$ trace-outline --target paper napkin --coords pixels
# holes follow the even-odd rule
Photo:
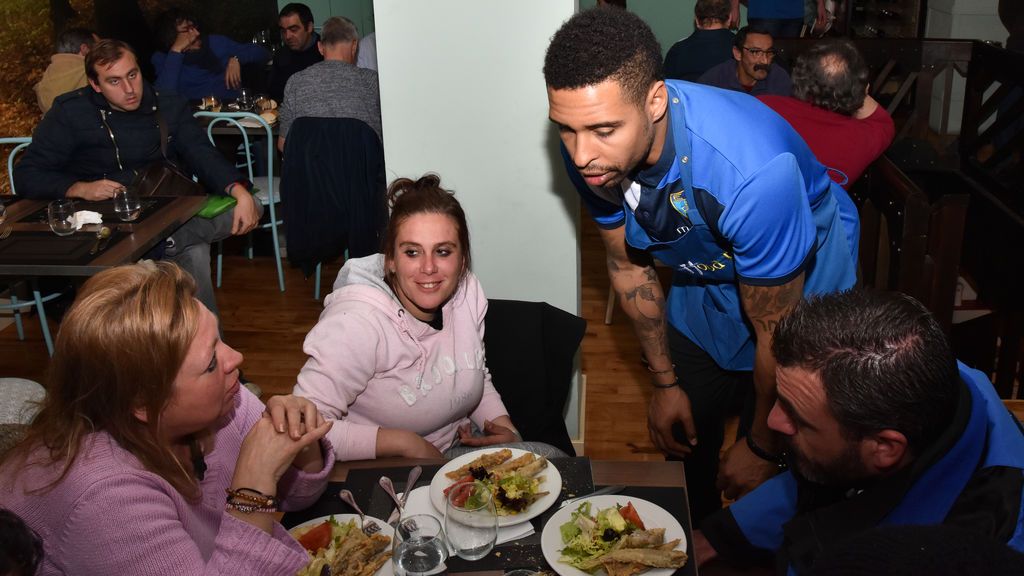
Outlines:
[[[81,229],[84,225],[91,224],[102,224],[102,215],[97,212],[85,210],[75,211],[74,217],[75,227],[76,231]]]

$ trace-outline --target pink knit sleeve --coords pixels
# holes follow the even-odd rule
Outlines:
[[[236,574],[267,575],[293,574],[307,563],[307,556],[301,547],[277,525],[274,534],[269,534],[224,512],[223,508],[190,512],[197,515],[219,514],[219,530],[199,539],[185,531],[188,524],[199,525],[204,520],[191,516],[178,495],[164,482],[148,473],[115,475],[95,484],[83,493],[69,512],[62,532],[47,539],[47,555],[65,573],[78,575],[135,574],[143,567],[146,574],[174,576]]]
[[[378,347],[381,339],[378,326],[347,302],[339,302],[326,308],[319,321],[306,337],[303,348],[308,358],[299,375],[293,393],[312,400],[326,419],[336,420],[327,436],[339,461],[375,458],[378,426],[352,423],[345,419],[349,407],[366,388],[377,369]]]
[[[478,406],[470,415],[470,419],[482,430],[485,420],[491,420],[509,414],[503,403],[498,392],[494,389],[489,370],[485,367],[484,372],[483,395]],[[483,341],[485,329],[485,320],[488,304],[481,285],[474,274],[468,273],[465,280],[465,305],[470,307],[474,315],[481,345]]]

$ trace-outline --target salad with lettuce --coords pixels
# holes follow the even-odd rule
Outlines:
[[[645,530],[644,524],[631,503],[624,506],[618,505],[593,512],[590,501],[583,501],[572,514],[570,520],[560,526],[561,539],[565,546],[562,550],[560,561],[582,570],[593,570],[595,561],[623,545],[627,536],[635,532]]]

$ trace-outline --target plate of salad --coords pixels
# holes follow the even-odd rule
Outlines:
[[[450,460],[435,475],[429,487],[430,502],[442,516],[445,511],[445,498],[448,490],[457,483],[467,481],[479,481],[485,483],[495,496],[499,526],[509,526],[526,522],[547,510],[557,499],[561,491],[562,479],[557,469],[543,457],[528,451],[513,448],[495,449],[491,448],[474,451]]]
[[[647,576],[669,576],[687,562],[687,541],[682,526],[670,513],[655,504],[638,498],[619,495],[594,496],[560,509],[545,524],[541,537],[541,549],[547,561],[560,576],[588,576],[597,574],[615,576],[643,573]]]
[[[360,516],[352,514],[336,514],[309,520],[290,529],[288,533],[305,548],[309,557],[309,564],[298,572],[297,576],[321,576],[326,565],[330,570],[330,574],[350,573],[356,576],[393,576],[394,572],[391,560],[391,540],[395,530],[382,520],[367,516],[367,521],[375,521],[382,529],[376,534],[367,537],[359,528]]]

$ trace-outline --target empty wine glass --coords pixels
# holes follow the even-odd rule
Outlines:
[[[446,561],[449,556],[444,532],[438,519],[430,515],[422,514],[402,518],[395,527],[395,534],[392,541],[393,549],[392,562],[396,576],[425,576],[442,573],[447,570]]]
[[[53,201],[48,204],[47,211],[48,224],[53,232],[59,236],[66,236],[75,232],[75,205],[73,201],[69,199],[59,199]]]
[[[498,528],[498,519],[491,491],[483,483],[470,481],[457,484],[450,490],[446,498],[445,531],[451,550],[460,557],[467,560],[479,560],[490,552],[496,543]]]
[[[138,196],[133,186],[127,186],[119,189],[115,192],[113,199],[114,211],[121,220],[125,222],[130,222],[136,220],[141,213],[141,204]]]

